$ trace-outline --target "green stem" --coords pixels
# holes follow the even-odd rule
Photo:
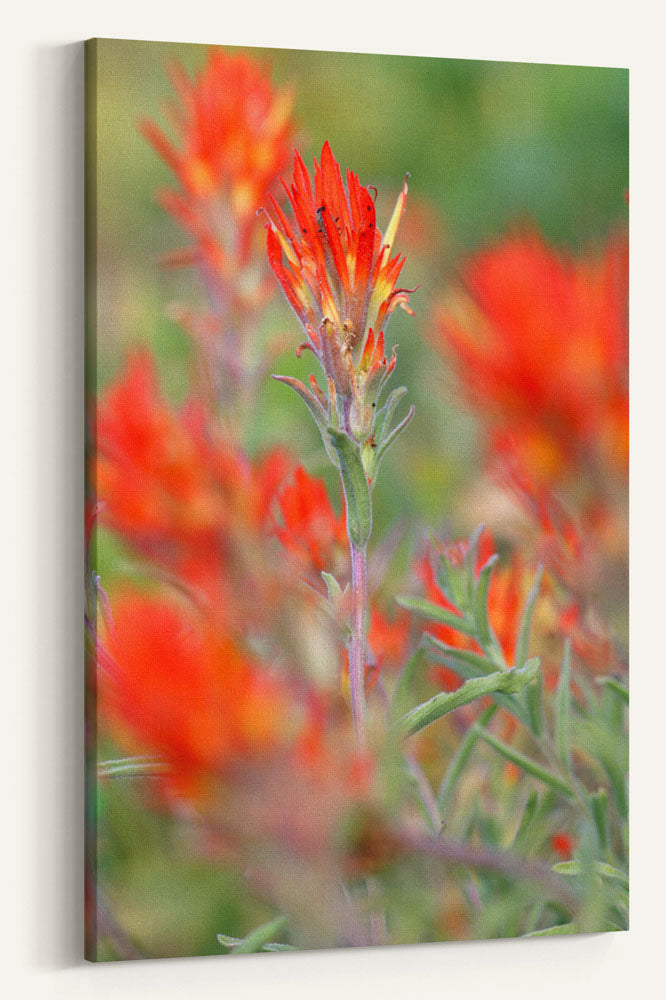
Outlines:
[[[366,726],[365,667],[367,600],[367,568],[365,547],[357,548],[350,542],[352,574],[352,630],[349,651],[350,700],[357,746],[361,749],[365,749],[367,742]]]

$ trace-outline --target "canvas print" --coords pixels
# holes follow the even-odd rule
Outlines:
[[[97,961],[265,952],[618,931],[628,928],[628,488],[628,73],[621,69],[102,40],[86,44],[87,410],[86,557],[87,957]]]

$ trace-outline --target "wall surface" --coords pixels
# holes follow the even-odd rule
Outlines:
[[[663,369],[664,92],[657,7],[644,0],[626,5],[590,0],[562,0],[556,5],[510,0],[447,7],[418,0],[368,5],[354,0],[322,3],[255,1],[240,7],[196,0],[180,5],[122,0],[102,6],[64,0],[55,5],[27,1],[6,10],[2,61],[2,254],[4,351],[2,405],[4,489],[0,490],[3,568],[2,790],[2,980],[10,997],[161,997],[298,998],[438,996],[538,998],[653,996],[660,991],[664,923],[663,652],[657,632],[663,613]],[[82,963],[82,737],[81,626],[83,385],[82,340],[83,38],[90,35],[630,67],[632,99],[632,819],[632,925],[629,933],[577,938],[253,957],[238,961],[200,959],[90,966]]]

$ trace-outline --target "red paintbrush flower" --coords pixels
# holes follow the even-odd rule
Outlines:
[[[214,429],[201,407],[192,402],[178,411],[169,406],[160,391],[152,359],[147,352],[133,356],[120,376],[109,386],[97,405],[97,435],[96,494],[105,501],[104,520],[137,551],[215,600],[233,610],[232,587],[237,569],[250,561],[239,553],[263,537],[267,531],[269,506],[291,464],[283,452],[275,452],[253,463]],[[269,580],[264,565],[254,575]]]
[[[437,346],[444,347],[456,365],[474,408],[482,412],[494,430],[513,430],[525,465],[538,480],[552,482],[567,473],[594,466],[626,471],[628,416],[627,373],[627,248],[625,239],[611,240],[602,256],[576,258],[566,252],[552,250],[537,233],[514,236],[470,258],[462,268],[463,293],[452,296],[439,313],[435,337]]]
[[[274,89],[264,68],[248,58],[213,49],[203,69],[191,80],[179,65],[172,68],[171,77],[178,100],[167,111],[177,139],[173,141],[150,119],[140,123],[143,133],[176,176],[177,187],[162,189],[158,200],[190,238],[190,245],[167,256],[164,261],[171,266],[194,265],[198,270],[208,302],[207,312],[194,311],[178,304],[171,311],[195,344],[198,374],[201,381],[200,395],[216,413],[221,411],[228,428],[241,440],[240,427],[255,398],[258,384],[275,348],[266,344],[258,354],[253,336],[262,310],[274,289],[258,249],[263,225],[256,213],[288,162],[294,128],[291,116],[292,94],[288,89]]]
[[[345,185],[328,143],[324,144],[320,163],[314,160],[314,184],[299,154],[295,155],[293,182],[284,186],[294,216],[291,223],[272,196],[267,231],[268,259],[290,303],[308,335],[308,341],[298,349],[311,348],[340,397],[347,400],[359,395],[366,400],[374,399],[381,383],[396,363],[384,357],[384,325],[397,305],[409,312],[409,290],[396,286],[405,260],[399,253],[392,256],[394,241],[407,196],[406,180],[384,237],[377,228],[374,201],[369,188],[362,186],[354,173],[348,170]]]
[[[513,435],[496,436],[493,474],[503,488],[516,502],[528,518],[534,533],[533,542],[535,557],[547,568],[557,632],[570,638],[579,662],[595,673],[610,672],[618,667],[617,657],[607,628],[593,608],[599,581],[604,570],[604,526],[609,522],[612,533],[615,529],[612,512],[600,500],[594,500],[574,517],[549,486],[538,483],[525,468],[519,447]],[[547,685],[559,675],[545,675]]]
[[[368,632],[368,643],[369,659],[379,669],[397,670],[403,666],[409,643],[410,631],[410,619],[408,614],[400,608],[390,619],[374,602],[370,608],[370,618]]]
[[[346,556],[348,545],[344,513],[336,515],[329,499],[324,481],[310,477],[303,467],[299,466],[295,469],[292,480],[285,485],[277,495],[276,506],[280,515],[280,521],[276,522],[274,530],[277,537],[286,550],[295,554],[304,566],[318,574],[323,570],[333,573],[342,556]]]
[[[166,788],[191,798],[201,794],[209,782],[218,780],[236,760],[255,760],[293,743],[301,728],[297,706],[286,685],[234,645],[208,616],[168,599],[146,597],[135,592],[118,598],[114,605],[114,629],[106,636],[107,670],[99,676],[101,713],[128,751],[157,756],[167,767]]]
[[[293,130],[291,117],[292,95],[289,90],[273,88],[264,69],[246,57],[229,55],[220,50],[211,50],[205,68],[191,80],[180,66],[171,69],[172,84],[180,102],[168,110],[180,142],[175,145],[153,121],[143,120],[141,130],[180,181],[180,190],[166,190],[161,197],[163,205],[195,240],[194,254],[198,263],[210,268],[213,282],[228,269],[246,261],[251,236],[257,225],[256,212],[287,162]]]

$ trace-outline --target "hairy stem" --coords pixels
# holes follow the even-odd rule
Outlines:
[[[361,749],[365,749],[367,741],[366,728],[365,673],[367,583],[366,548],[358,549],[350,542],[352,573],[352,631],[349,649],[349,666],[351,707],[357,746]]]

